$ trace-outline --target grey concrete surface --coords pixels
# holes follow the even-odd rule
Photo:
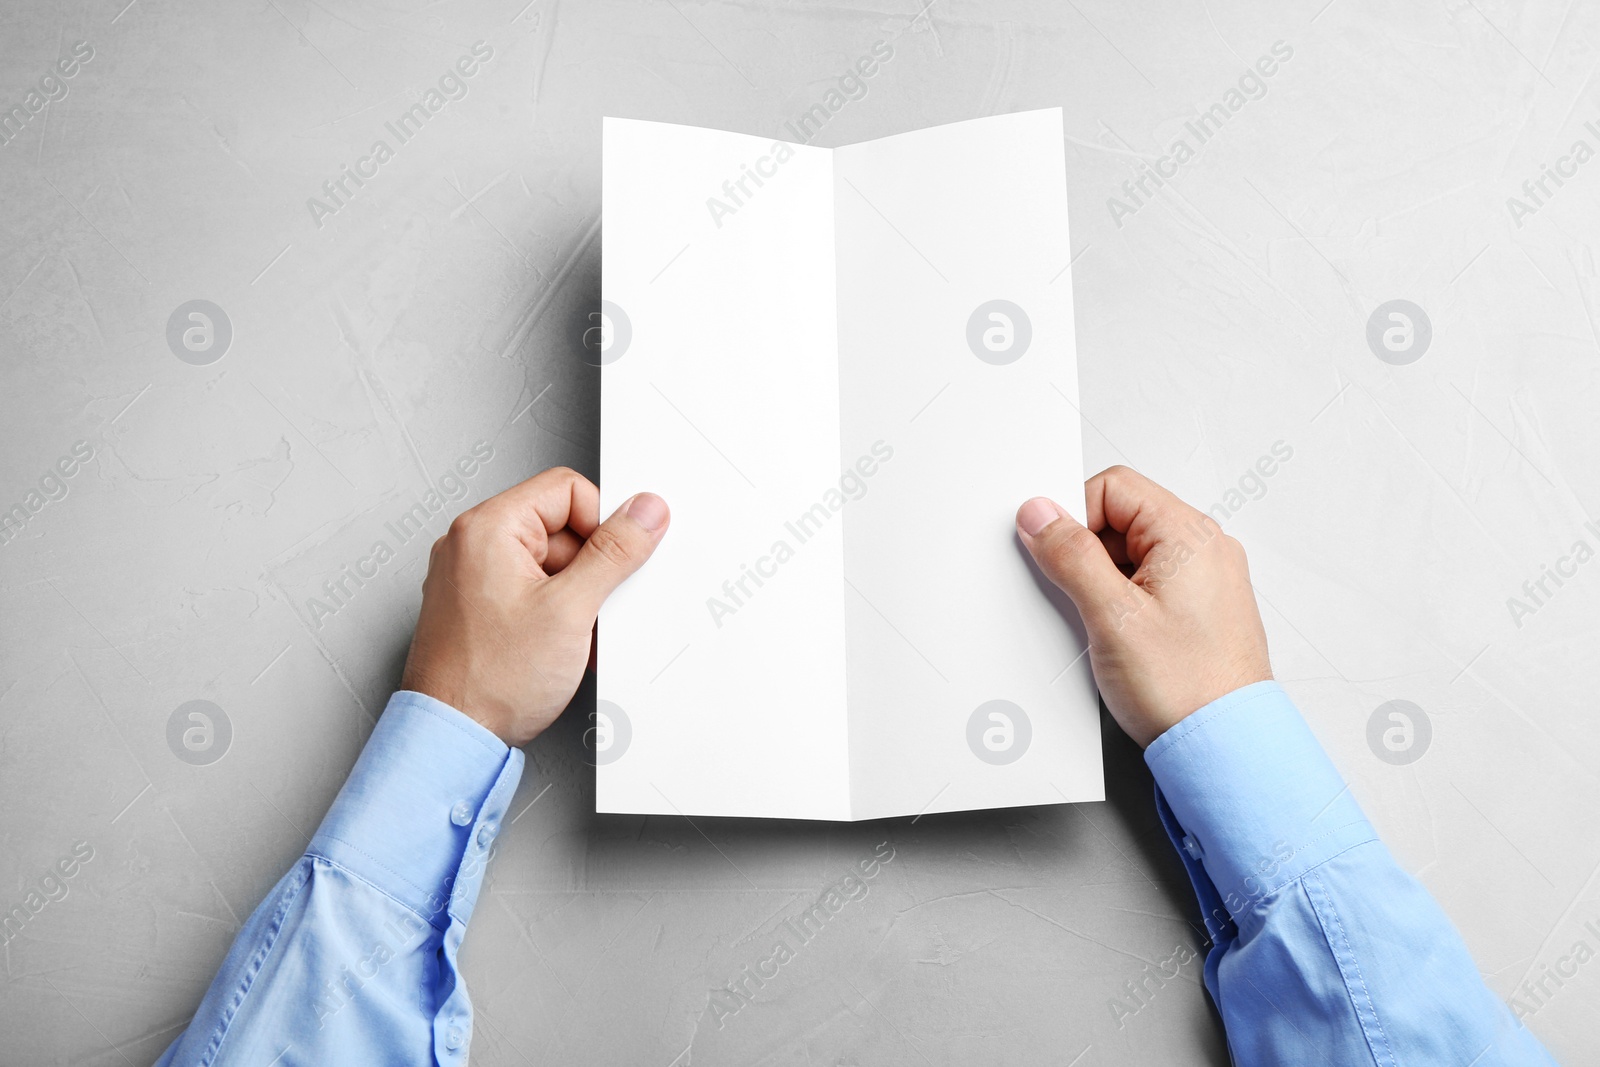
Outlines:
[[[429,545],[453,512],[554,463],[596,474],[598,372],[581,358],[581,333],[598,299],[599,118],[610,113],[779,136],[878,40],[894,54],[816,137],[832,145],[990,113],[1065,107],[1081,376],[1089,466],[1131,463],[1208,508],[1247,544],[1277,669],[1399,858],[1450,912],[1495,992],[1533,1009],[1530,1025],[1566,1064],[1599,1063],[1600,962],[1571,963],[1600,914],[1597,742],[1600,443],[1595,225],[1600,216],[1600,10],[1561,2],[983,2],[798,3],[651,2],[9,0],[0,13],[0,107],[24,109],[0,153],[0,507],[24,509],[0,547],[0,911],[18,906],[61,857],[91,856],[3,947],[0,1063],[149,1064],[185,1024],[244,916],[306,843],[398,679]],[[596,816],[577,715],[538,740],[465,949],[479,1064],[1225,1064],[1225,1045],[1193,963],[1136,1008],[1124,986],[1198,940],[1195,905],[1155,817],[1139,753],[1107,729],[1108,802],[845,826]],[[894,852],[869,889],[735,1013],[716,992],[768,954],[772,931],[886,841]],[[493,53],[403,144],[386,129],[480,41]],[[382,539],[394,556],[326,616],[306,604]],[[421,533],[399,538],[387,526],[433,490],[448,498]],[[232,332],[207,337],[185,304],[214,303]],[[446,476],[481,441],[493,457],[460,483]],[[371,175],[335,200],[323,190],[349,166]],[[1557,969],[1574,972],[1533,1001],[1517,989]]]

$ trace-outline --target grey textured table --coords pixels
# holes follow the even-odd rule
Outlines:
[[[1521,997],[1534,1029],[1567,1064],[1599,1063],[1600,963],[1574,963],[1576,944],[1600,945],[1597,727],[1600,452],[1597,260],[1600,12],[1587,4],[1171,3],[795,4],[482,2],[208,4],[167,0],[7,4],[0,36],[0,229],[0,507],[10,515],[0,550],[0,909],[24,908],[5,941],[0,1062],[149,1064],[186,1022],[242,919],[303,848],[398,679],[430,542],[458,509],[555,463],[596,475],[598,371],[582,359],[582,333],[598,299],[599,119],[609,113],[793,138],[787,127],[820,102],[828,146],[1001,111],[1064,106],[1072,214],[1085,443],[1091,469],[1126,461],[1215,512],[1247,544],[1277,669],[1398,856],[1451,913],[1497,994]],[[1227,1061],[1195,962],[1136,1002],[1127,989],[1198,937],[1191,893],[1158,825],[1138,751],[1107,732],[1108,802],[845,826],[596,816],[577,715],[537,741],[465,950],[478,1064],[1105,1064]],[[876,879],[746,1003],[719,992],[770,954],[771,933],[887,842],[894,852]],[[893,54],[859,90],[827,94],[880,40]],[[30,899],[59,859],[77,856],[63,890]]]

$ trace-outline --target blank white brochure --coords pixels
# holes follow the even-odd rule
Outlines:
[[[1062,112],[1050,109],[966,121],[832,150],[680,125],[607,118],[603,128],[602,513],[643,489],[663,495],[673,524],[652,560],[610,598],[600,616],[598,707],[594,727],[598,811],[843,820],[1104,799],[1097,699],[1076,611],[1038,575],[1014,531],[1015,509],[1031,495],[1049,495],[1084,518]]]

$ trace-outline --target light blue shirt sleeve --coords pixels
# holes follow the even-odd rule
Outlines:
[[[1273,1064],[1399,1065],[1554,1065],[1545,1049],[1484,984],[1461,938],[1426,890],[1396,864],[1290,699],[1275,681],[1244,687],[1200,709],[1159,737],[1144,754],[1157,783],[1157,810],[1190,875],[1212,944],[1203,967],[1205,984],[1222,1017],[1233,1061],[1239,1067]]]
[[[185,1033],[163,1054],[156,1067],[235,1065],[290,1067],[336,1064],[465,1065],[473,1014],[455,959],[479,893],[488,856],[522,772],[524,756],[467,716],[432,698],[404,690],[393,695],[341,791],[300,861],[280,880],[245,923]]]

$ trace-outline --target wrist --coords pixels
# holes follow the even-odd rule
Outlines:
[[[433,672],[422,666],[413,667],[409,663],[402,677],[402,689],[418,693],[446,705],[483,727],[510,748],[519,748],[528,739],[518,739],[513,728],[515,717],[496,707],[473,692],[463,679],[451,673]]]
[[[1142,739],[1136,738],[1143,748],[1148,748],[1164,735],[1199,712],[1218,703],[1255,684],[1274,681],[1269,666],[1236,666],[1224,671],[1195,671],[1197,683],[1183,688],[1180,692],[1170,694],[1160,703],[1163,710],[1146,718],[1146,736]]]
[[[467,707],[453,706],[491,732],[509,748],[519,748],[533,738],[520,736],[514,726],[514,718],[508,715],[498,714],[485,710],[482,705],[469,702]]]

